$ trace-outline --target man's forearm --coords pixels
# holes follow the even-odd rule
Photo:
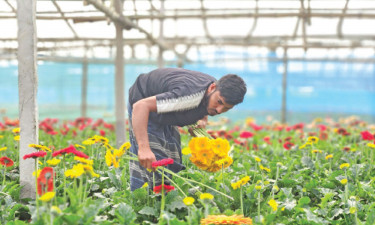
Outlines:
[[[133,105],[133,110],[132,123],[133,129],[139,149],[142,149],[149,148],[149,144],[147,132],[147,128],[149,115],[150,112],[148,108],[144,105],[146,104],[142,102],[138,102]]]

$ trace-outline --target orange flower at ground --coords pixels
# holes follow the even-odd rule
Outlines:
[[[222,215],[210,215],[206,218],[201,220],[201,224],[203,225],[218,224],[246,224],[251,225],[252,223],[252,219],[247,217],[243,217],[242,215],[234,215],[230,216]]]

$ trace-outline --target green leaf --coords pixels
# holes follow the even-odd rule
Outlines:
[[[74,207],[78,205],[78,192],[77,194],[74,190],[67,188],[66,190],[69,196],[70,202],[71,207]]]
[[[292,210],[296,205],[296,200],[294,199],[286,199],[286,203],[285,201],[284,205],[287,210]]]
[[[10,220],[14,220],[15,216],[15,212],[20,209],[23,208],[27,208],[21,204],[17,204],[15,205],[9,210],[6,211],[8,211],[8,215],[7,220],[12,221]]]
[[[324,197],[322,198],[321,199],[321,203],[319,205],[322,209],[326,208],[328,201],[330,201],[335,195],[335,193],[331,192],[330,193],[326,193]]]
[[[167,209],[173,212],[177,209],[181,209],[186,208],[186,206],[183,202],[181,198],[177,198],[177,199],[168,205],[167,204]]]
[[[158,215],[155,209],[156,208],[148,207],[150,206],[146,206],[142,208],[138,213],[138,214],[150,216],[154,216],[157,217]]]
[[[20,220],[15,220],[17,221],[11,221],[6,223],[6,225],[26,225],[29,223],[26,223]]]
[[[136,219],[136,215],[134,211],[131,206],[130,206],[125,203],[120,203],[118,206],[118,207],[115,212],[116,217],[117,217],[121,224],[127,224],[131,223]]]
[[[306,166],[304,167],[314,168],[314,164],[311,158],[306,156],[305,156],[301,158],[301,161],[302,165]]]
[[[111,181],[115,186],[117,189],[121,189],[121,183],[119,179],[118,180],[117,176],[112,173],[110,172],[112,171],[108,171],[107,173]]]
[[[170,220],[168,224],[171,225],[186,225],[186,222],[184,221],[179,220],[176,218],[174,218]]]
[[[76,215],[63,215],[63,217],[62,217],[65,222],[70,225],[74,225],[79,223],[79,221],[81,218],[80,216]]]
[[[370,213],[366,214],[368,215],[367,220],[365,224],[367,225],[371,225],[375,224],[375,209],[373,208]]]
[[[318,224],[327,224],[329,223],[325,220],[319,217],[312,213],[309,209],[305,209],[307,220],[310,221],[314,222]]]
[[[305,196],[305,197],[300,198],[298,201],[298,206],[301,207],[302,207],[309,204],[311,202],[310,198]]]

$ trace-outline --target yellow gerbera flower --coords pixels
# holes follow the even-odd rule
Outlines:
[[[333,158],[333,154],[330,154],[326,156],[325,159],[327,160]]]
[[[77,148],[84,149],[86,149],[86,147],[78,144],[73,145]]]
[[[344,163],[340,165],[340,169],[344,169],[349,167],[351,165],[348,163]]]
[[[2,147],[1,149],[0,147],[0,152],[3,151],[4,151],[8,148],[6,147]]]
[[[62,212],[60,208],[56,206],[52,206],[51,209],[52,212],[56,212],[57,214],[61,214]]]
[[[120,146],[119,150],[126,152],[126,150],[128,150],[131,146],[130,142],[126,142]]]
[[[200,195],[200,199],[205,200],[203,199],[208,199],[212,200],[214,197],[212,194],[208,193],[203,193]]]
[[[202,219],[201,221],[201,225],[218,224],[245,224],[252,225],[252,219],[247,217],[245,217],[242,215],[234,215],[230,216],[222,215],[208,215],[207,218]]]
[[[74,165],[72,169],[69,169],[65,171],[65,176],[68,177],[73,178],[77,178],[81,176],[81,175],[85,173],[85,171],[82,165],[83,164],[77,164],[79,165]]]
[[[55,196],[55,192],[47,192],[38,199],[44,202],[48,202],[52,200],[51,199]]]
[[[189,206],[193,204],[195,200],[194,198],[190,197],[185,197],[183,200],[184,204],[187,206]]]
[[[375,144],[373,143],[368,143],[367,146],[373,148],[375,148]]]
[[[256,156],[254,157],[257,162],[261,162],[261,159],[258,157]]]
[[[143,188],[147,188],[149,186],[148,183],[149,182],[145,182],[142,187]]]
[[[38,170],[33,172],[32,174],[34,177],[37,172],[37,179],[39,177],[41,170],[42,169],[38,169]]]
[[[61,160],[56,158],[52,158],[54,159],[48,160],[46,161],[48,165],[53,166],[55,166],[60,163]]]
[[[259,166],[261,170],[268,171],[266,172],[271,172],[271,170],[269,168],[265,167],[264,166],[260,164]]]
[[[278,203],[273,199],[272,199],[267,203],[272,207],[273,211],[277,211]]]
[[[226,139],[218,138],[216,139],[214,139],[210,140],[210,145],[214,153],[220,157],[225,157],[228,153],[230,149],[230,147],[229,143]]]
[[[20,135],[18,135],[14,137],[15,142],[16,141],[19,141],[20,139]]]
[[[189,147],[186,147],[182,149],[182,153],[183,155],[187,155],[191,154],[191,151]]]
[[[20,133],[20,128],[19,127],[17,128],[12,129],[12,131],[15,135],[16,134]]]
[[[308,142],[315,143],[317,143],[319,140],[319,138],[314,136],[310,136],[309,138],[308,136]]]
[[[346,185],[348,181],[347,179],[343,179],[339,182],[341,182],[341,184]]]
[[[29,147],[33,148],[37,150],[42,150],[48,152],[46,151],[52,152],[51,149],[50,149],[47,147],[43,145],[33,144],[29,144]]]
[[[76,160],[82,163],[89,165],[93,165],[93,160],[90,160],[76,156],[75,155],[74,160]]]
[[[113,162],[112,157],[113,159],[113,156],[111,152],[111,150],[107,149],[105,157],[105,159],[107,166],[111,166]]]

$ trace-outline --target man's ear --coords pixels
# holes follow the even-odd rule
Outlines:
[[[216,83],[213,83],[209,85],[208,89],[208,93],[209,93],[213,92],[216,88]]]

